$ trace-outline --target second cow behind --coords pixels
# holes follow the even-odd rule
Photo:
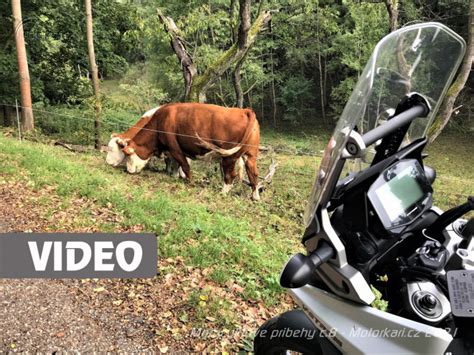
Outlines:
[[[259,125],[255,114],[251,109],[227,108],[209,104],[187,103],[175,103],[162,106],[154,112],[153,116],[127,144],[122,151],[128,156],[127,163],[127,170],[131,173],[139,172],[146,164],[153,154],[159,154],[166,151],[180,165],[187,179],[191,179],[192,175],[187,157],[192,159],[213,156],[222,157],[222,165],[224,176],[224,184],[223,191],[228,192],[237,174],[235,167],[237,163],[243,161],[252,189],[252,199],[259,200],[258,183],[258,171],[256,161],[259,150],[260,136]]]

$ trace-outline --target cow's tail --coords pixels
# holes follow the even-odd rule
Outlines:
[[[199,136],[196,131],[196,136],[199,141],[201,146],[214,152],[218,154],[223,157],[227,157],[232,155],[238,152],[242,147],[243,146],[239,145],[233,148],[229,149],[225,149],[221,148],[210,142],[206,141]]]
[[[216,153],[223,157],[227,157],[232,155],[238,152],[242,147],[246,145],[254,130],[255,125],[256,121],[256,116],[254,111],[250,109],[245,109],[245,113],[248,119],[247,127],[243,137],[240,143],[234,148],[226,149],[221,148],[210,142],[206,141],[199,136],[196,131],[196,136],[199,140],[201,145],[205,148],[211,150]]]

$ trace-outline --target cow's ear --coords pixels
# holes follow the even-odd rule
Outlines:
[[[115,138],[119,136],[119,134],[117,133],[112,133],[111,136],[111,138]]]
[[[131,155],[135,153],[135,152],[134,148],[130,147],[126,146],[128,147],[123,148],[123,152],[128,155]]]

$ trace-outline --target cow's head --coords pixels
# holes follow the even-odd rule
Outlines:
[[[124,154],[123,149],[127,146],[129,139],[124,139],[118,134],[113,133],[111,136],[111,139],[108,144],[107,154],[106,159],[106,163],[115,167],[121,164],[126,157],[125,152]]]
[[[127,171],[132,174],[139,173],[146,165],[149,161],[151,157],[150,158],[151,153],[147,158],[142,159],[137,153],[137,148],[140,149],[132,140],[127,146],[122,149],[123,153],[125,154],[127,159],[126,161]]]

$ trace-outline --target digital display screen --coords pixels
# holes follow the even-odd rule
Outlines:
[[[393,221],[404,215],[410,214],[409,208],[422,199],[425,195],[416,178],[417,174],[419,174],[415,167],[411,166],[408,166],[393,178],[375,190],[375,193],[379,199],[384,204],[386,212],[390,220]]]
[[[425,175],[423,167],[414,159],[404,159],[385,169],[377,178],[368,191],[368,197],[377,215],[386,229],[390,230],[394,233],[398,233],[402,231],[402,227],[408,224],[415,219],[425,210],[431,206],[432,202],[432,188]]]

